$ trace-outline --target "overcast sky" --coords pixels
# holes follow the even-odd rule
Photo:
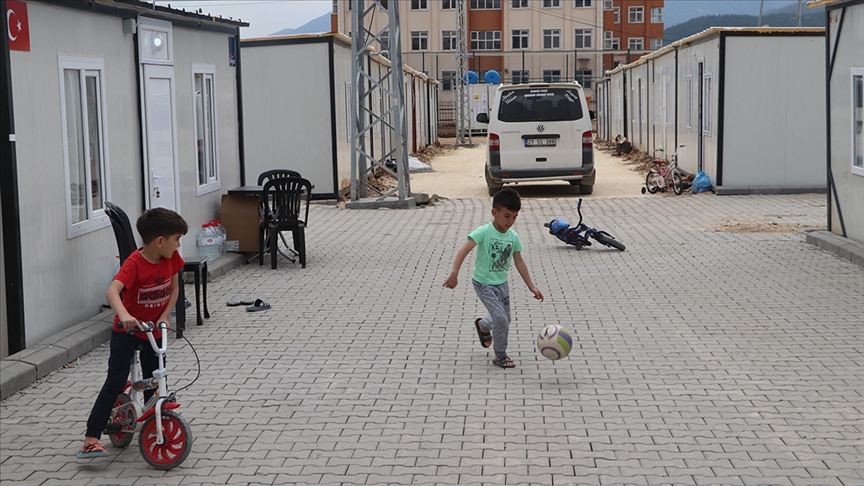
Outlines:
[[[202,13],[237,20],[241,20],[250,24],[249,28],[241,28],[241,38],[263,37],[286,28],[297,28],[311,20],[332,11],[332,0],[186,0],[182,1],[170,0],[156,0],[157,5],[166,6],[170,4],[171,8],[182,9],[189,11],[201,9]]]

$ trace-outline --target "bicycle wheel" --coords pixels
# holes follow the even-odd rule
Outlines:
[[[671,175],[671,177],[674,193],[679,196],[682,192],[682,179],[680,174],[677,169],[673,169]]]
[[[595,240],[602,244],[606,246],[613,247],[621,251],[625,251],[625,245],[607,233],[603,232],[596,232],[593,236]]]
[[[119,424],[125,422],[130,422],[133,429],[136,418],[134,407],[126,406],[132,401],[128,394],[122,393],[116,398],[113,409],[117,412],[113,412],[109,422],[112,424]],[[107,434],[112,445],[117,448],[125,448],[131,443],[134,437],[134,432],[116,432],[118,433]],[[124,407],[118,411],[118,407]]]
[[[649,193],[653,194],[657,192],[660,188],[654,179],[656,172],[652,169],[646,176],[645,184],[647,189]]]
[[[157,441],[157,431],[155,415],[146,421],[139,437],[139,443],[141,454],[147,463],[156,469],[165,470],[171,469],[181,464],[187,457],[191,451],[192,439],[191,430],[185,420],[177,413],[170,411],[161,412],[164,442],[161,446]]]

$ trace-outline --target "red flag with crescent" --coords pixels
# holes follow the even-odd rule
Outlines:
[[[13,0],[6,0],[7,8],[6,15],[9,44],[10,50],[30,51],[29,25],[28,21],[27,6],[25,2]]]

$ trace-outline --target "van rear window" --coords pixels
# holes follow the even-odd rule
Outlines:
[[[498,120],[505,122],[565,121],[578,120],[584,117],[578,90],[570,88],[528,88],[505,91],[502,95],[498,112]]]

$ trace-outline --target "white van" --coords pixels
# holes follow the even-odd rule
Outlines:
[[[489,194],[493,195],[506,183],[566,180],[572,185],[579,186],[581,194],[592,194],[595,177],[593,150],[592,124],[583,89],[577,82],[566,83],[502,85],[498,87],[490,105],[489,114],[479,113],[476,118],[479,123],[488,123],[487,154],[485,176]]]

